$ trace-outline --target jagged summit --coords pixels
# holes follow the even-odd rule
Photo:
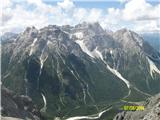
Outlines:
[[[28,32],[32,31],[37,30],[35,26],[30,26],[32,27],[28,27],[23,31]]]
[[[136,52],[140,52],[142,48],[144,40],[143,39],[143,38],[136,33],[132,31],[125,28],[123,29],[121,29],[117,31],[114,33],[113,32],[113,36],[123,47],[124,48],[127,50],[134,50]]]
[[[83,22],[83,23],[76,25],[74,30],[77,31],[82,31],[87,34],[95,35],[96,34],[104,34],[104,31],[100,24],[98,22],[92,23]]]
[[[99,28],[101,28],[101,24],[100,26],[99,22],[95,22],[91,23],[87,22],[83,22],[74,26],[76,27],[74,28],[96,28],[94,27]]]

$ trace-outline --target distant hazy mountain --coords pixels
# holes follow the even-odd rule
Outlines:
[[[29,27],[23,32],[17,35],[16,39],[8,42],[2,42],[2,84],[8,88],[14,91],[18,94],[23,94],[31,97],[33,101],[39,108],[44,115],[49,119],[65,119],[69,120],[84,119],[97,119],[101,117],[101,120],[113,117],[113,113],[117,112],[119,107],[123,104],[123,101],[140,101],[145,99],[152,95],[160,92],[160,55],[152,46],[136,33],[126,29],[122,29],[110,34],[107,32],[97,23],[91,24],[84,22],[75,26],[68,26],[70,25],[63,26],[49,25],[39,30],[34,27]],[[87,116],[97,113],[97,116]]]
[[[143,33],[142,35],[145,41],[146,41],[150,44],[153,46],[151,47],[153,47],[160,52],[160,33],[156,32],[158,33]]]
[[[5,33],[1,36],[0,37],[2,42],[8,41],[15,40],[18,34],[10,32],[7,32]]]

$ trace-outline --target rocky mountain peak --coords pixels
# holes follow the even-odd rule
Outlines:
[[[101,26],[98,22],[90,23],[84,22],[75,26],[74,31],[82,31],[86,34],[84,35],[90,35],[94,36],[96,34],[104,34],[105,32]]]
[[[126,38],[122,40],[126,41],[124,42],[137,42],[139,46],[142,46],[143,40],[143,38],[136,33],[132,31],[125,28],[121,29],[115,32],[114,35],[115,37],[120,38],[122,39],[123,38]]]
[[[119,30],[114,33],[113,34],[114,39],[120,43],[123,47],[124,49],[134,51],[132,50],[136,51],[140,51],[143,46],[143,38],[136,33],[132,31],[125,28],[120,30]]]
[[[37,29],[33,26],[31,27],[27,27],[23,33],[23,35],[27,36],[25,37],[30,37],[35,38],[36,37],[38,33],[38,29]]]
[[[3,41],[4,42],[10,40],[8,41],[12,41],[16,39],[18,35],[19,34],[11,32],[8,32],[4,33],[1,37],[0,35],[1,41]]]
[[[118,32],[122,34],[123,34],[130,31],[130,30],[127,29],[127,28],[123,28],[115,32]]]
[[[69,25],[65,25],[61,26],[61,29],[64,31],[71,33],[71,32],[74,27]]]

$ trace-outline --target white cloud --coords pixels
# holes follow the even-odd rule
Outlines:
[[[74,7],[74,5],[72,1],[68,0],[64,0],[63,2],[58,2],[57,5],[64,9],[70,9]]]
[[[0,4],[2,8],[7,8],[11,6],[12,4],[11,0],[0,0]]]
[[[145,1],[146,0],[131,0],[127,2],[126,1],[125,7],[123,9],[111,8],[108,9],[108,18],[114,22],[111,23],[120,24],[123,22],[123,23],[127,22],[126,23],[130,22],[130,24],[134,24],[131,29],[136,30],[134,31],[152,30],[156,31],[160,30],[158,24],[160,21],[160,15],[159,17],[160,9],[160,4],[153,6]],[[127,24],[126,27],[128,26]]]
[[[34,4],[38,6],[44,5],[42,4],[44,3],[40,0],[25,0],[30,4]]]
[[[96,9],[95,8],[91,9],[88,13],[89,13],[86,21],[92,22],[96,22],[101,20],[100,19],[103,17],[102,10],[100,9]]]
[[[157,10],[158,5],[157,7],[153,7],[152,5],[148,3],[144,0],[133,0],[129,2],[125,5],[125,7],[123,11],[122,9],[123,18],[126,20],[131,20],[146,19],[153,19],[158,17],[158,8]]]
[[[84,22],[82,21],[87,17],[87,13],[88,13],[86,9],[84,8],[76,8],[78,9],[74,9],[74,11],[73,18],[80,23],[80,22]]]
[[[134,26],[134,30],[138,32],[156,32],[160,31],[160,29],[159,22],[154,20],[146,20],[142,21],[137,21],[135,22],[136,26]]]
[[[160,4],[155,6],[152,5],[148,3],[144,0],[123,0],[124,4],[125,4],[124,8],[108,8],[104,9],[98,8],[86,8],[78,7],[70,0],[65,0],[62,2],[56,2],[58,3],[53,5],[51,4],[47,4],[45,3],[41,0],[25,0],[25,4],[19,4],[13,6],[15,7],[12,7],[13,3],[9,0],[6,0],[6,2],[3,8],[3,13],[1,17],[2,19],[2,25],[0,29],[4,32],[9,31],[18,31],[23,29],[28,26],[33,26],[33,25],[39,28],[43,27],[49,24],[55,24],[59,25],[68,24],[74,25],[84,21],[93,22],[100,22],[103,28],[115,30],[123,27],[127,27],[130,29],[138,31],[150,30],[151,31],[160,30],[158,14],[160,10]],[[30,6],[34,5],[34,6],[35,7],[30,10]]]
[[[118,0],[119,2],[124,3],[130,0]]]

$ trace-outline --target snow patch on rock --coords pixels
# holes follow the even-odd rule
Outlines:
[[[85,53],[91,57],[94,58],[94,56],[93,56],[91,51],[89,51],[85,44],[83,40],[78,40],[74,41],[78,44],[79,44],[79,45],[84,53]]]
[[[158,73],[160,76],[160,71],[157,67],[154,62],[147,57],[147,58],[149,65],[150,70],[150,74],[152,77],[153,79],[153,73]]]
[[[83,32],[77,32],[73,34],[79,39],[82,39],[84,35],[83,36]]]
[[[35,38],[33,42],[30,47],[31,47],[30,50],[29,56],[31,56],[34,50],[35,43],[37,42],[37,38]]]
[[[42,92],[41,94],[43,99],[44,105],[42,109],[41,108],[41,112],[46,112],[47,108],[47,103],[46,98]]]

